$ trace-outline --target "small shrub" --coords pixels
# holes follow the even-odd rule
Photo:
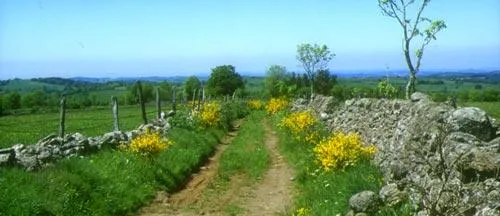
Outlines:
[[[386,79],[384,80],[383,80],[378,83],[377,90],[379,94],[379,96],[389,99],[393,99],[397,97],[398,93],[397,89],[389,82],[390,81]]]
[[[266,105],[265,110],[270,114],[275,114],[283,110],[288,107],[288,102],[286,99],[282,98],[272,98]]]
[[[172,144],[172,141],[171,141],[167,139],[162,139],[159,133],[155,132],[151,132],[149,131],[145,133],[140,135],[133,139],[130,145],[130,149],[132,152],[141,154],[149,156],[158,154],[159,153],[166,149],[166,148]]]
[[[376,150],[375,146],[371,145],[367,147],[364,146],[358,134],[352,133],[346,134],[342,132],[339,132],[334,135],[322,140],[319,144],[314,147],[313,149],[316,159],[326,171],[333,170],[342,169],[348,166],[352,166],[356,164],[359,159],[364,157],[368,157],[374,154]]]

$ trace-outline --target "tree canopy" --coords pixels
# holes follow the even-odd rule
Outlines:
[[[196,90],[201,88],[201,81],[195,76],[190,76],[184,83],[184,92],[185,96],[189,99],[193,97],[193,95]]]
[[[283,87],[287,77],[287,70],[284,66],[276,65],[272,65],[267,69],[264,83],[266,94],[272,97],[276,97],[280,96],[284,94],[283,89],[284,91]]]
[[[318,71],[323,70],[327,70],[329,61],[336,55],[330,52],[329,48],[325,45],[320,45],[316,44],[312,45],[307,43],[305,44],[299,44],[297,47],[297,59],[301,64],[308,77],[310,83],[310,87],[311,99],[312,100],[314,92],[314,83],[315,77]]]
[[[218,66],[212,69],[212,72],[207,82],[207,90],[209,94],[216,96],[232,95],[237,89],[244,89],[244,83],[243,79],[240,74],[235,71],[235,67],[231,65],[221,65],[223,66]]]

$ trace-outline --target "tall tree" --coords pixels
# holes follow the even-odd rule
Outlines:
[[[184,93],[187,98],[191,98],[196,90],[201,88],[201,83],[199,79],[195,76],[190,76],[184,83]]]
[[[329,48],[325,45],[321,45],[315,44],[313,45],[305,43],[307,44],[299,44],[297,48],[297,59],[301,64],[305,71],[308,77],[310,85],[311,101],[312,101],[314,94],[314,83],[315,77],[318,71],[327,69],[329,61],[336,55],[330,52]]]
[[[265,85],[266,94],[272,97],[276,97],[280,96],[284,93],[283,90],[280,85],[285,82],[285,80],[287,77],[287,71],[285,67],[284,66],[276,65],[272,65],[267,69],[266,74],[265,81],[264,85]]]
[[[234,66],[230,65],[221,65],[223,66],[218,66],[212,69],[212,72],[207,82],[207,89],[209,93],[213,95],[218,96],[232,95],[235,91],[235,90],[239,88],[244,89],[244,83],[243,79],[240,74],[236,73]]]
[[[436,34],[440,31],[446,28],[445,22],[442,20],[432,20],[423,16],[422,13],[430,1],[431,0],[421,0],[417,1],[413,0],[378,0],[379,6],[383,14],[397,20],[403,31],[403,48],[405,60],[409,70],[409,77],[406,89],[406,98],[409,99],[411,94],[417,90],[415,90],[416,80],[416,75],[420,69],[423,54],[426,47],[432,40],[436,40]],[[416,49],[412,44],[412,40],[419,36],[422,39]],[[426,23],[427,25],[422,32],[420,26],[421,23]],[[411,19],[409,13],[415,13],[415,17]],[[410,49],[414,49],[414,56],[410,55],[411,51]],[[417,8],[411,7],[415,4],[419,7]]]

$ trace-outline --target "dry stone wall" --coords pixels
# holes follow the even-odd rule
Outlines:
[[[318,96],[310,103],[303,99],[295,100],[293,110],[313,109],[331,131],[358,132],[366,143],[375,144],[378,149],[374,162],[382,171],[386,185],[380,192],[380,198],[387,205],[395,205],[406,196],[418,215],[500,215],[500,131],[495,119],[491,118],[482,109],[471,107],[455,108],[445,103],[434,103],[427,95],[417,92],[412,95],[410,100],[394,100],[361,98],[340,102],[331,97]]]
[[[0,149],[0,166],[21,166],[30,171],[39,169],[49,165],[58,160],[74,156],[79,156],[89,154],[97,151],[104,147],[115,147],[121,144],[129,144],[131,140],[139,134],[148,130],[156,132],[165,133],[170,129],[170,125],[165,121],[155,121],[149,124],[143,124],[134,130],[125,132],[119,131],[109,132],[97,137],[87,137],[79,133],[68,134],[63,138],[54,135],[50,135],[40,140],[35,144],[28,145],[24,144],[16,144],[9,148]]]

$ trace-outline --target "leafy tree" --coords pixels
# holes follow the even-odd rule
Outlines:
[[[7,94],[6,97],[5,101],[6,103],[6,107],[10,109],[17,109],[21,108],[21,96],[17,91]]]
[[[212,72],[207,82],[207,91],[211,94],[216,96],[227,95],[232,95],[236,89],[240,88],[244,90],[244,83],[243,79],[239,73],[235,72],[234,66],[230,65],[221,65],[223,66],[218,66],[212,69]]]
[[[333,86],[337,83],[336,78],[336,76],[331,74],[328,69],[318,70],[314,84],[316,87],[314,92],[320,94],[324,95],[328,95],[331,93]]]
[[[403,47],[404,55],[409,71],[409,79],[406,88],[406,97],[408,100],[410,96],[415,90],[416,74],[419,72],[424,51],[426,47],[432,40],[436,40],[436,34],[440,31],[446,28],[445,22],[442,20],[432,20],[421,15],[423,11],[430,1],[431,0],[420,0],[416,12],[415,18],[411,19],[409,16],[412,10],[412,5],[417,1],[413,0],[378,0],[378,4],[384,15],[396,19],[402,28],[403,32]],[[414,57],[412,58],[410,49],[413,49],[412,42],[417,36],[423,39],[418,47],[415,51]],[[427,27],[422,31],[418,26],[423,23],[428,23]]]
[[[313,99],[314,91],[314,83],[315,77],[318,71],[327,69],[329,61],[336,55],[330,51],[326,45],[321,46],[317,44],[312,45],[310,44],[300,44],[297,48],[297,59],[301,64],[305,71],[309,80],[311,97],[311,101]]]
[[[285,79],[287,78],[287,71],[285,67],[284,66],[276,65],[271,65],[267,70],[264,84],[265,86],[266,94],[272,97],[276,97],[280,96],[284,94]]]
[[[184,93],[188,100],[191,100],[193,96],[195,90],[200,89],[201,87],[201,81],[195,76],[190,76],[184,83]]]
[[[37,90],[26,94],[22,96],[21,101],[21,103],[22,107],[29,108],[36,107],[40,107],[45,105],[45,97],[44,93],[40,90]]]
[[[155,98],[155,94],[154,89],[152,85],[144,82],[141,82],[142,88],[142,100],[143,98],[144,102],[148,102],[154,100]],[[138,84],[136,83],[132,86],[131,90],[131,94],[134,96],[134,100],[137,104],[138,100],[138,93],[139,95],[138,88]]]

